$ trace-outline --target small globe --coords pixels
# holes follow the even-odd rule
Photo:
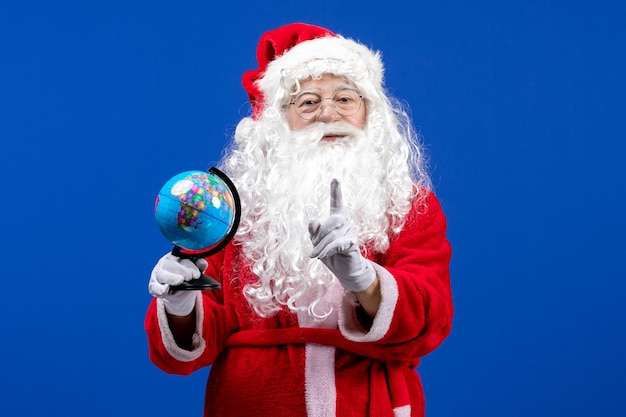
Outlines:
[[[161,232],[171,243],[184,250],[193,251],[204,251],[213,247],[226,239],[236,229],[237,207],[236,200],[237,196],[233,186],[225,175],[217,169],[213,168],[207,172],[196,170],[183,172],[174,176],[165,183],[157,196],[154,209],[156,221]]]

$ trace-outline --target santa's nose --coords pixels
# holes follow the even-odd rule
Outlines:
[[[334,106],[326,103],[324,103],[321,107],[318,115],[316,120],[323,122],[330,122],[335,120],[341,117],[334,108]]]

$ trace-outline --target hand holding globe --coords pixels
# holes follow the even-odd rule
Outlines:
[[[155,218],[160,231],[174,246],[172,253],[176,256],[193,260],[210,256],[223,249],[233,237],[239,224],[241,210],[239,197],[232,181],[222,172],[213,166],[208,172],[196,170],[183,172],[174,176],[164,184],[156,198],[155,207]],[[220,287],[219,282],[203,274],[199,279],[192,280],[171,288],[176,290],[215,289]]]

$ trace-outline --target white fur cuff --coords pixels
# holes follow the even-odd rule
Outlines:
[[[165,306],[162,299],[157,299],[157,313],[158,321],[164,346],[170,355],[175,359],[184,362],[189,362],[199,358],[204,351],[206,346],[205,342],[202,336],[202,329],[204,312],[202,305],[202,296],[199,291],[195,300],[196,322],[196,329],[192,339],[192,350],[190,351],[180,348],[176,343],[168,323],[167,314],[165,310]]]
[[[371,263],[379,278],[381,289],[381,302],[377,313],[373,320],[372,326],[369,331],[363,328],[356,317],[356,307],[354,301],[353,294],[349,293],[344,297],[339,315],[339,329],[346,339],[357,342],[373,342],[382,339],[389,330],[399,295],[397,284],[394,277],[384,268],[374,262]]]

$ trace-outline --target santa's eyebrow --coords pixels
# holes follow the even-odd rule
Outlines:
[[[346,84],[337,84],[334,89],[335,92],[348,89],[357,91],[356,87],[352,86],[354,85]]]
[[[338,84],[334,86],[332,90],[327,90],[336,94],[338,92],[344,90],[352,90],[357,91],[355,87],[349,84]],[[321,96],[322,94],[322,90],[315,88],[307,88],[309,89],[304,89],[300,91],[297,95],[306,94],[316,94]]]

